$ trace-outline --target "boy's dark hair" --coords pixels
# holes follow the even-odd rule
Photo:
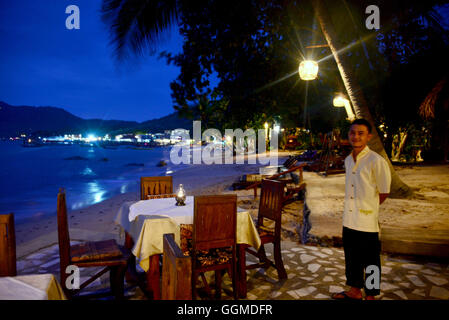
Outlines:
[[[351,124],[351,126],[354,125],[363,125],[367,127],[369,133],[372,133],[372,125],[365,119],[362,118],[354,120]]]

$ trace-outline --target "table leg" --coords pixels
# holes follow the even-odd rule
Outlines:
[[[149,269],[146,273],[147,279],[147,288],[153,295],[153,299],[156,300],[160,300],[161,298],[160,283],[160,279],[159,254],[154,255],[150,256],[149,261]]]
[[[248,246],[244,244],[237,244],[237,262],[238,260],[237,267],[237,294],[238,298],[243,299],[241,298],[246,298],[247,294],[246,268],[246,255],[245,248]]]

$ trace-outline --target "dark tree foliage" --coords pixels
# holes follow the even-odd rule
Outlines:
[[[309,45],[320,34],[311,28],[313,24],[313,13],[310,5],[299,9],[297,3],[292,1],[198,1],[182,7],[181,26],[180,30],[185,40],[182,54],[173,57],[169,54],[165,54],[169,62],[181,67],[180,75],[171,85],[172,90],[177,109],[193,117],[204,119],[204,113],[220,113],[221,125],[229,127],[261,127],[265,121],[272,121],[274,117],[280,118],[283,126],[292,127],[304,125],[304,106],[307,102],[310,115],[306,120],[323,124],[329,128],[333,122],[316,116],[313,106],[332,113],[332,97],[319,94],[316,87],[309,86],[310,93],[306,102],[305,97],[305,83],[300,81],[297,72],[299,63],[302,59],[303,45]],[[209,83],[210,78],[216,78],[215,88]],[[226,101],[219,105],[218,100]],[[309,26],[301,30],[302,25]]]
[[[182,68],[179,76],[171,85],[175,108],[186,117],[203,120],[203,127],[227,128],[246,127],[261,128],[264,122],[279,118],[283,127],[304,126],[315,131],[327,131],[334,127],[346,117],[345,110],[332,107],[332,100],[336,93],[345,91],[337,66],[328,47],[308,48],[309,46],[327,44],[315,19],[311,0],[286,1],[280,0],[221,1],[217,0],[182,1],[126,0],[103,0],[103,18],[110,24],[117,57],[124,58],[131,52],[142,54],[148,49],[154,53],[158,41],[173,24],[178,23],[184,40],[183,52],[175,56],[169,53],[162,53],[166,60]],[[447,49],[447,33],[440,25],[441,18],[432,8],[447,1],[435,0],[426,1],[418,0],[325,0],[344,53],[354,69],[355,79],[363,90],[371,113],[377,125],[387,123],[390,131],[409,121],[420,122],[416,110],[426,93],[439,79],[437,61],[442,61],[440,53]],[[299,63],[304,57],[319,61],[320,70],[318,79],[307,82],[300,80],[297,72]],[[369,30],[365,27],[366,7],[373,4],[380,8],[381,30]],[[428,73],[426,58],[433,62],[435,74]],[[426,77],[418,77],[412,73],[417,70],[427,73]]]
[[[193,118],[205,120],[209,118],[216,127],[258,127],[277,116],[284,127],[304,126],[315,131],[328,131],[346,116],[345,111],[331,106],[334,94],[345,91],[329,48],[307,48],[308,46],[326,43],[315,21],[312,7],[309,1],[221,1],[210,0],[181,3],[180,31],[184,39],[183,53],[177,56],[163,53],[169,62],[181,67],[180,75],[171,85],[176,109]],[[430,9],[438,2],[411,1],[406,4],[398,2],[394,5],[387,1],[345,1],[341,0],[328,3],[340,42],[346,46],[344,51],[354,68],[355,74],[367,97],[370,109],[379,125],[391,117],[391,128],[397,127],[402,119],[397,116],[404,113],[406,107],[389,97],[396,97],[394,90],[401,89],[403,81],[397,81],[394,73],[405,66],[410,66],[422,52],[433,53],[446,46],[445,33],[438,23],[438,16]],[[319,79],[307,83],[298,79],[297,69],[300,61],[306,57],[321,61]],[[377,4],[381,9],[381,30],[368,30],[365,26],[365,8],[370,4]],[[413,111],[417,110],[420,101],[414,96]],[[422,87],[424,91],[434,84],[430,82]]]

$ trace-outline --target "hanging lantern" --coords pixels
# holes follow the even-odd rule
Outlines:
[[[179,206],[183,206],[185,205],[186,195],[185,191],[182,184],[180,184],[178,190],[177,189],[175,200],[176,198],[176,205]]]
[[[336,107],[345,107],[345,104],[350,101],[347,100],[347,99],[341,96],[336,96],[333,100],[333,106]]]
[[[302,80],[313,80],[317,78],[318,70],[318,63],[314,61],[310,60],[305,60],[300,63],[299,68],[299,75]]]
[[[355,119],[355,116],[352,110],[349,100],[344,97],[340,95],[338,95],[333,99],[333,103],[334,107],[345,107],[348,118],[351,121]]]

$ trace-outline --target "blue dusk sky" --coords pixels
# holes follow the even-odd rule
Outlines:
[[[123,63],[118,62],[113,55],[108,27],[101,20],[101,0],[0,0],[0,100],[12,105],[47,106],[61,107],[77,116],[87,119],[91,118],[144,121],[165,116],[174,111],[169,84],[179,75],[179,67],[166,65],[165,59],[158,59],[158,53]],[[159,47],[159,52],[166,51],[177,53],[182,50],[182,39],[175,28]],[[68,16],[65,12],[68,5],[77,5],[80,10],[80,29],[67,30],[65,23]]]
[[[178,67],[166,65],[165,59],[158,59],[159,52],[164,51],[178,54],[182,49],[182,39],[175,28],[159,46],[158,52],[154,56],[146,55],[138,59],[120,63],[113,55],[113,48],[110,44],[110,36],[108,28],[101,20],[101,0],[0,0],[0,100],[12,105],[47,106],[61,107],[77,116],[87,119],[91,118],[144,121],[164,116],[174,111],[169,83],[177,78],[180,71]],[[68,16],[65,12],[68,5],[77,5],[80,10],[80,29],[67,30],[65,22]],[[439,11],[445,18],[445,26],[448,27],[449,6],[440,7]]]

